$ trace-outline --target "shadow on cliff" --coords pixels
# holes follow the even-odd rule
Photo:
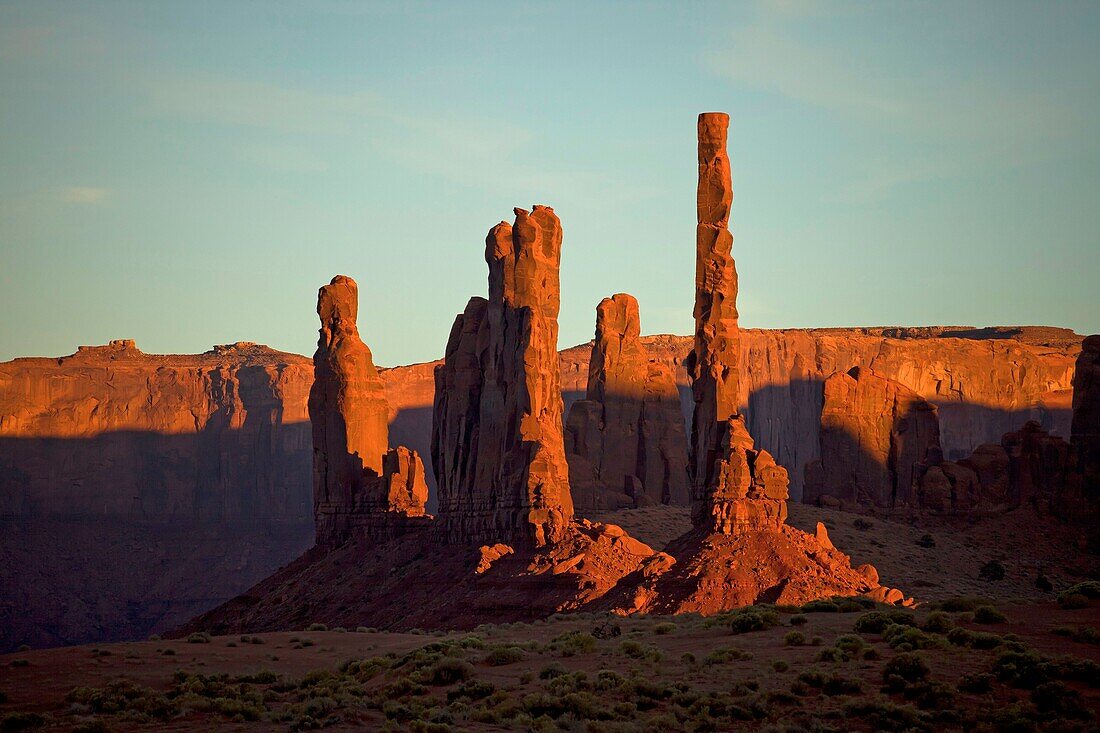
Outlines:
[[[820,457],[819,429],[823,400],[824,378],[794,380],[753,390],[749,395],[746,410],[747,426],[759,447],[769,451],[780,465],[789,470],[791,500],[800,501],[803,493],[805,464]],[[1068,439],[1071,410],[1040,407],[1005,410],[975,403],[932,400],[938,409],[941,437],[945,460],[959,460],[968,456],[977,445],[984,443],[999,443],[1003,434],[1018,430],[1029,420],[1036,420],[1047,430]],[[429,487],[428,511],[433,514],[437,506],[437,493],[430,455],[432,406],[428,404],[400,409],[390,422],[390,445],[407,445],[417,451],[424,461]],[[686,432],[689,436],[694,402],[690,386],[677,383]],[[572,403],[585,397],[584,390],[563,391],[564,415],[568,415]],[[857,441],[852,437],[853,451]],[[966,436],[981,436],[972,440]]]

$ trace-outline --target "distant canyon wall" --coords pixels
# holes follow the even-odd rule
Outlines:
[[[70,357],[18,359],[0,364],[0,554],[8,569],[0,595],[0,650],[26,642],[47,645],[133,637],[160,630],[227,599],[301,553],[313,541],[311,439],[307,402],[314,375],[311,359],[245,343],[219,347],[200,355],[147,356],[127,340],[100,347],[85,347]],[[801,497],[804,464],[818,458],[824,380],[835,372],[863,365],[906,386],[938,406],[945,458],[963,458],[981,443],[994,443],[1029,419],[1064,437],[1069,437],[1071,385],[1081,339],[1065,329],[997,328],[742,330],[740,404],[752,436],[790,472],[792,499]],[[380,370],[390,414],[389,443],[410,447],[430,462],[434,362]],[[676,379],[687,424],[693,404],[683,361],[693,345],[690,337],[654,336],[641,339],[649,356],[669,365]],[[581,345],[559,352],[565,409],[585,395],[591,346]],[[76,602],[91,584],[111,600],[95,608]],[[435,508],[433,469],[425,466],[431,490],[428,511]]]

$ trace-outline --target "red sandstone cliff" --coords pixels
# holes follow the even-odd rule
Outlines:
[[[661,504],[688,505],[687,443],[679,396],[670,366],[649,357],[641,341],[638,300],[622,293],[602,300],[597,309],[596,335],[592,348],[585,398],[572,403],[567,416],[565,437],[571,488],[576,506],[583,509],[628,507]]]

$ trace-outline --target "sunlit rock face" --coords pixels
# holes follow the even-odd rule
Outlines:
[[[884,508],[910,505],[915,470],[922,465],[942,462],[937,413],[933,405],[905,386],[865,368],[855,367],[848,371],[830,376],[824,383],[824,406],[821,413],[821,459],[806,466],[804,501],[811,503],[830,497],[835,500]]]
[[[597,308],[596,330],[590,358],[585,398],[571,404],[567,419],[565,437],[573,499],[578,508],[615,508],[665,504],[688,505],[687,444],[678,391],[669,365],[650,358],[641,342],[638,301],[632,296],[622,293],[603,299]]]
[[[321,322],[317,352],[314,357],[315,377],[309,399],[309,412],[313,430],[314,508],[318,546],[335,546],[356,536],[384,540],[402,532],[409,518],[423,517],[428,491],[423,463],[416,452],[403,447],[391,451],[388,446],[389,411],[382,383],[368,347],[360,338],[357,326],[358,290],[355,281],[339,274],[319,290],[317,312]]]
[[[725,113],[703,113],[698,120],[698,179],[696,245],[695,318],[696,328],[693,350],[686,361],[695,403],[691,430],[689,470],[692,484],[693,524],[709,531],[726,534],[745,529],[780,526],[786,518],[787,472],[765,451],[753,451],[753,442],[738,411],[741,349],[736,302],[738,284],[735,263],[731,254],[733,239],[728,227],[733,191],[726,141],[729,119]]]
[[[489,269],[489,299],[473,298],[452,328],[443,364],[436,368],[433,418],[432,457],[439,493],[439,515],[452,542],[512,542],[542,545],[562,538],[574,513],[562,435],[563,409],[557,351],[561,226],[551,207],[535,206],[531,212],[515,208],[515,224],[499,223],[487,235],[485,256]]]

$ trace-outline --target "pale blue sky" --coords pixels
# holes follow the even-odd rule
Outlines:
[[[215,344],[247,339],[310,355],[316,342],[315,290],[337,272],[357,278],[361,287],[360,330],[382,365],[439,357],[453,318],[471,295],[486,293],[483,235],[516,206],[553,205],[564,223],[561,346],[590,339],[598,300],[620,290],[639,297],[644,332],[691,333],[694,262],[695,117],[699,111],[728,111],[736,197],[733,216],[743,325],[760,327],[910,324],[1043,324],[1100,330],[1100,3],[823,3],[789,1],[732,3],[407,3],[47,2],[0,2],[0,358],[71,353],[79,345],[132,337],[148,353],[198,352]]]

